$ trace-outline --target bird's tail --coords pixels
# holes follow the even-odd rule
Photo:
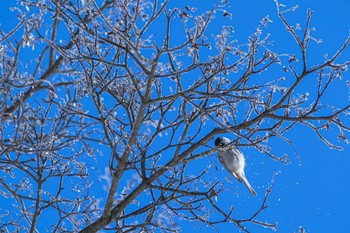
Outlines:
[[[253,196],[256,196],[257,194],[253,187],[252,187],[246,177],[243,175],[241,178],[243,182]]]

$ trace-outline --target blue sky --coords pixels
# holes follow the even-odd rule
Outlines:
[[[216,175],[218,180],[227,178],[232,179],[232,183],[226,184],[227,189],[219,199],[218,204],[224,207],[235,206],[235,217],[240,218],[250,217],[261,204],[266,189],[269,185],[273,173],[277,171],[279,173],[276,177],[272,193],[268,202],[269,207],[258,219],[262,221],[278,222],[278,232],[296,232],[301,225],[305,228],[306,232],[314,233],[330,232],[347,233],[350,228],[348,218],[350,203],[348,196],[350,192],[350,183],[348,179],[350,174],[350,147],[339,142],[344,147],[344,151],[332,150],[322,143],[310,129],[302,126],[297,126],[286,135],[293,141],[300,158],[296,155],[291,147],[272,140],[273,150],[280,154],[289,153],[291,161],[289,165],[284,165],[271,159],[266,156],[248,148],[240,148],[246,156],[247,162],[246,175],[258,193],[258,197],[251,197],[244,186],[235,181],[221,166],[215,154],[207,158],[198,161],[198,166],[194,170],[204,167],[211,161],[215,162],[218,172],[213,168],[212,174]],[[333,54],[348,36],[350,27],[350,2],[345,0],[335,0],[331,1],[280,1],[288,6],[299,5],[298,10],[287,17],[293,24],[300,23],[302,27],[306,20],[306,12],[309,8],[315,12],[312,18],[312,25],[317,29],[313,35],[324,42],[320,45],[311,43],[308,55],[311,65],[318,62],[322,62],[324,53]],[[231,2],[231,8],[227,10],[232,14],[231,18],[217,16],[216,20],[217,24],[233,25],[235,31],[234,35],[238,41],[244,43],[249,35],[253,33],[262,18],[268,15],[273,22],[268,29],[274,44],[272,48],[279,53],[298,53],[297,48],[294,41],[284,28],[277,16],[276,6],[273,0],[237,0]],[[328,95],[327,103],[342,106],[349,103],[349,91],[344,81],[336,81],[332,87],[333,92]],[[204,1],[192,0],[190,1],[172,1],[171,6],[177,7],[189,5],[201,9],[208,9],[214,1]],[[5,9],[0,17],[1,26],[5,31],[15,25],[16,21],[9,20],[10,13]],[[220,232],[237,232],[235,226],[228,224],[222,224],[217,227]],[[193,232],[195,226],[191,223],[186,223],[179,220],[177,223],[184,227],[182,232]],[[331,130],[327,135],[331,141],[337,143],[337,134]],[[253,232],[272,232],[259,227],[247,227]],[[312,82],[306,82],[302,89],[306,91],[313,90]],[[203,225],[198,225],[202,232],[216,232],[211,228],[207,228]],[[350,58],[349,48],[342,58],[345,60]],[[6,9],[10,1],[3,1],[3,8]],[[221,28],[216,28],[215,24],[209,29],[215,32]],[[350,80],[349,73],[345,73],[344,80]],[[95,172],[104,173],[104,166]],[[93,192],[99,192],[96,188]]]
[[[278,232],[296,232],[302,225],[307,232],[314,233],[330,232],[345,233],[350,230],[350,223],[347,219],[350,206],[348,195],[350,193],[349,170],[350,165],[349,146],[342,143],[337,143],[345,147],[343,151],[330,149],[308,128],[301,126],[296,126],[288,135],[293,141],[296,149],[300,157],[300,161],[287,145],[276,142],[273,146],[274,151],[290,153],[291,164],[286,165],[276,162],[257,152],[242,148],[247,158],[246,175],[259,194],[256,198],[250,197],[244,186],[235,182],[231,185],[238,188],[239,198],[232,191],[220,197],[224,205],[234,205],[238,217],[248,217],[259,206],[263,199],[264,190],[268,186],[273,172],[278,171],[273,191],[268,203],[269,207],[258,220],[278,221]],[[348,35],[350,27],[350,2],[343,0],[333,1],[279,1],[288,6],[299,5],[297,11],[289,14],[287,18],[291,24],[300,23],[302,27],[306,21],[306,13],[309,8],[314,11],[311,23],[316,29],[313,35],[318,39],[322,39],[322,44],[318,45],[314,42],[310,46],[308,55],[311,65],[323,61],[323,54],[333,54],[345,40]],[[268,30],[274,43],[273,50],[282,53],[299,53],[292,37],[287,33],[277,15],[276,6],[272,0],[231,1],[231,7],[229,11],[233,15],[230,20],[224,17],[215,19],[227,25],[230,21],[235,29],[235,37],[241,42],[245,42],[247,37],[252,34],[262,18],[268,15],[273,22]],[[344,82],[339,81],[335,83],[326,101],[330,104],[349,104],[349,91]],[[224,224],[217,228],[223,232],[237,232],[232,225]],[[202,1],[184,1],[184,5],[188,4],[200,8],[205,7]],[[328,135],[331,142],[336,142],[337,134],[331,131]],[[268,229],[254,228],[248,228],[253,232],[272,232]],[[193,232],[192,225],[187,225],[183,232]],[[313,89],[311,82],[302,87],[306,90]],[[203,232],[216,232],[212,228],[202,228]],[[341,59],[349,59],[349,48]],[[349,72],[343,79],[349,80]]]
[[[310,130],[303,127],[296,127],[293,131],[291,136],[301,157],[300,165],[297,158],[292,156],[292,165],[282,166],[272,163],[268,168],[274,167],[282,173],[277,178],[267,215],[272,219],[276,216],[279,223],[279,232],[292,232],[297,230],[299,225],[303,226],[307,232],[348,232],[350,225],[347,219],[350,202],[346,194],[350,192],[350,182],[348,182],[350,161],[348,145],[343,151],[331,150],[316,137]],[[315,12],[311,23],[317,30],[314,35],[323,40],[323,44],[319,46],[313,45],[310,49],[309,56],[310,60],[320,61],[324,53],[331,53],[337,50],[342,42],[346,39],[350,28],[350,19],[348,13],[350,9],[350,1],[291,1],[281,2],[289,5],[298,4],[299,8],[295,14],[290,14],[289,19],[295,22],[306,23],[306,11],[309,7]],[[239,1],[234,1],[232,5],[233,17],[237,23],[236,30],[248,31],[253,29],[260,17],[269,14],[274,23],[271,29],[271,33],[276,42],[275,48],[290,51],[290,49],[285,47],[287,40],[290,44],[286,31],[281,28],[281,24],[277,17],[275,4],[271,1]],[[329,101],[340,101],[346,104],[350,101],[344,83],[338,83],[339,86],[335,87]],[[252,154],[249,158],[254,162],[248,169],[255,170],[262,169],[259,158],[253,158]],[[284,148],[276,144],[278,150],[284,150]],[[334,138],[338,135],[328,135]],[[349,55],[344,57],[349,60]],[[339,88],[342,92],[336,92]]]

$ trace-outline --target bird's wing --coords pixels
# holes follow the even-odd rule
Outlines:
[[[221,163],[225,166],[225,164],[221,154],[223,152],[219,152],[219,156],[218,156]]]
[[[237,166],[244,166],[244,156],[237,148],[233,147],[231,147],[230,150],[227,151],[229,156],[231,156],[232,160],[236,167]],[[239,172],[238,174],[237,171],[233,172],[231,170],[231,174],[240,182],[242,182],[242,178]],[[229,168],[228,170],[230,171]]]
[[[229,172],[230,170],[227,164],[226,163],[225,159],[223,157],[228,155],[228,153],[220,151],[219,153],[219,157],[218,155],[220,161],[223,166],[224,164],[225,169],[226,168]]]
[[[240,151],[238,149],[231,147],[233,148],[231,148],[228,150],[227,151],[230,156],[232,156],[232,157],[234,161],[234,163],[237,163],[239,159],[239,156],[242,155]]]
[[[236,176],[238,175],[234,173],[231,169],[228,164],[225,164],[232,158],[235,164],[236,161],[237,163],[237,157],[233,151],[229,150],[225,152],[219,152],[219,156],[218,156],[221,163],[222,164],[223,164],[227,171],[228,171],[240,182],[242,181],[240,177]],[[225,159],[223,157],[223,156],[227,157],[228,156],[232,157],[229,159],[227,158],[225,162]]]
[[[239,177],[238,177],[236,173],[232,172],[230,173],[240,182],[242,182],[242,179]]]

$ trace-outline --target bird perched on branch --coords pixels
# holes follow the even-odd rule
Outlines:
[[[215,146],[219,149],[218,154],[220,162],[224,165],[224,167],[240,182],[244,181],[243,182],[246,186],[252,195],[256,196],[256,192],[250,184],[246,177],[245,176],[244,170],[245,166],[245,161],[243,153],[238,150],[235,146],[231,145],[231,141],[228,138],[224,137],[218,137],[215,141]]]

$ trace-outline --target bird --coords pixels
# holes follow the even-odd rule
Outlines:
[[[222,164],[239,182],[243,182],[253,196],[254,196],[258,195],[247,179],[245,175],[244,168],[245,170],[245,161],[243,153],[238,150],[235,146],[231,145],[231,141],[228,138],[224,137],[218,137],[215,141],[215,145],[218,149],[218,155],[219,159]]]

